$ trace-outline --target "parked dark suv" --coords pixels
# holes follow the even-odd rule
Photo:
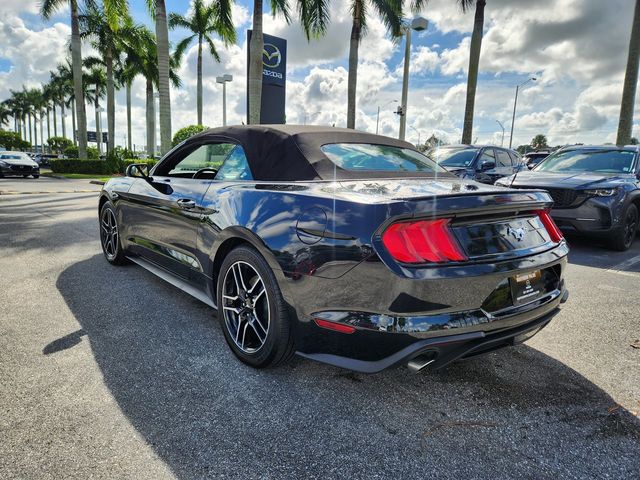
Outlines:
[[[546,151],[536,151],[532,152],[529,152],[523,155],[523,161],[529,169],[532,169],[539,164],[539,163],[550,155],[550,152]]]
[[[635,146],[624,147],[606,146],[575,146],[562,149],[547,157],[542,163],[532,170],[518,173],[515,178],[505,178],[498,181],[496,185],[509,186],[516,188],[543,188],[551,194],[554,204],[551,214],[560,229],[606,238],[612,248],[618,250],[627,250],[632,244],[638,231],[640,203],[640,149]]]
[[[519,154],[515,151],[499,147],[491,146],[456,145],[437,148],[431,155],[434,160],[451,172],[462,178],[474,180],[492,185],[496,180],[511,175],[526,168]]]

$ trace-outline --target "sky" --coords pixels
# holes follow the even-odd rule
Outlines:
[[[515,87],[533,76],[537,79],[521,88],[514,128],[513,146],[528,143],[537,133],[545,134],[552,145],[571,143],[603,143],[615,140],[634,4],[632,0],[487,0],[475,113],[473,138],[476,143],[502,144],[503,131],[498,122],[505,126],[504,144],[508,146]],[[449,143],[460,142],[464,109],[470,38],[474,19],[473,11],[464,14],[454,0],[430,0],[420,15],[430,20],[428,30],[412,34],[407,125],[407,140],[416,143],[434,134]],[[295,18],[289,26],[282,18],[272,17],[266,7],[264,31],[288,40],[286,122],[346,126],[348,44],[351,26],[349,2],[341,0],[331,2],[331,21],[326,37],[308,42]],[[66,8],[46,22],[38,14],[39,0],[3,0],[0,9],[0,100],[10,97],[10,90],[39,86],[66,56],[70,34],[69,13]],[[396,42],[389,38],[380,20],[370,15],[367,34],[360,45],[356,129],[375,132],[377,111],[380,106],[380,134],[398,136],[399,118],[394,112],[401,95],[404,41]],[[216,39],[220,63],[204,55],[204,123],[211,128],[222,124],[222,92],[214,77],[227,72],[235,77],[227,88],[227,113],[229,125],[246,121],[246,30],[250,28],[253,3],[242,0],[235,3],[233,16],[239,43],[228,48]],[[196,68],[197,46],[193,43],[178,71],[184,86],[171,92],[173,131],[196,122]],[[133,141],[141,151],[145,143],[144,82],[140,77],[133,84]],[[116,93],[116,144],[124,145],[126,130],[125,96],[123,91]],[[153,27],[144,0],[128,0],[134,20]],[[168,11],[186,14],[190,9],[190,0],[166,0]],[[633,136],[640,136],[640,102],[637,98]],[[170,40],[174,45],[188,34],[183,30],[170,31]],[[95,129],[93,106],[87,105],[88,128]],[[91,54],[91,48],[84,44],[83,55]]]

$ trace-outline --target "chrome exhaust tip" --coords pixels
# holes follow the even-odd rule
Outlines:
[[[407,367],[414,373],[418,373],[426,367],[435,361],[435,356],[431,353],[427,353],[429,354],[424,354],[416,356],[407,363]]]

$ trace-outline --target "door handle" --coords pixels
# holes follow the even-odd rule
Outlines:
[[[180,208],[187,209],[192,209],[196,207],[196,205],[195,201],[188,199],[178,199],[176,203]]]

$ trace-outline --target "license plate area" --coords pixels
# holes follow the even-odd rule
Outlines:
[[[537,270],[535,271],[529,272],[516,275],[510,278],[510,283],[513,306],[520,306],[534,301],[544,295],[547,290],[541,270]]]

